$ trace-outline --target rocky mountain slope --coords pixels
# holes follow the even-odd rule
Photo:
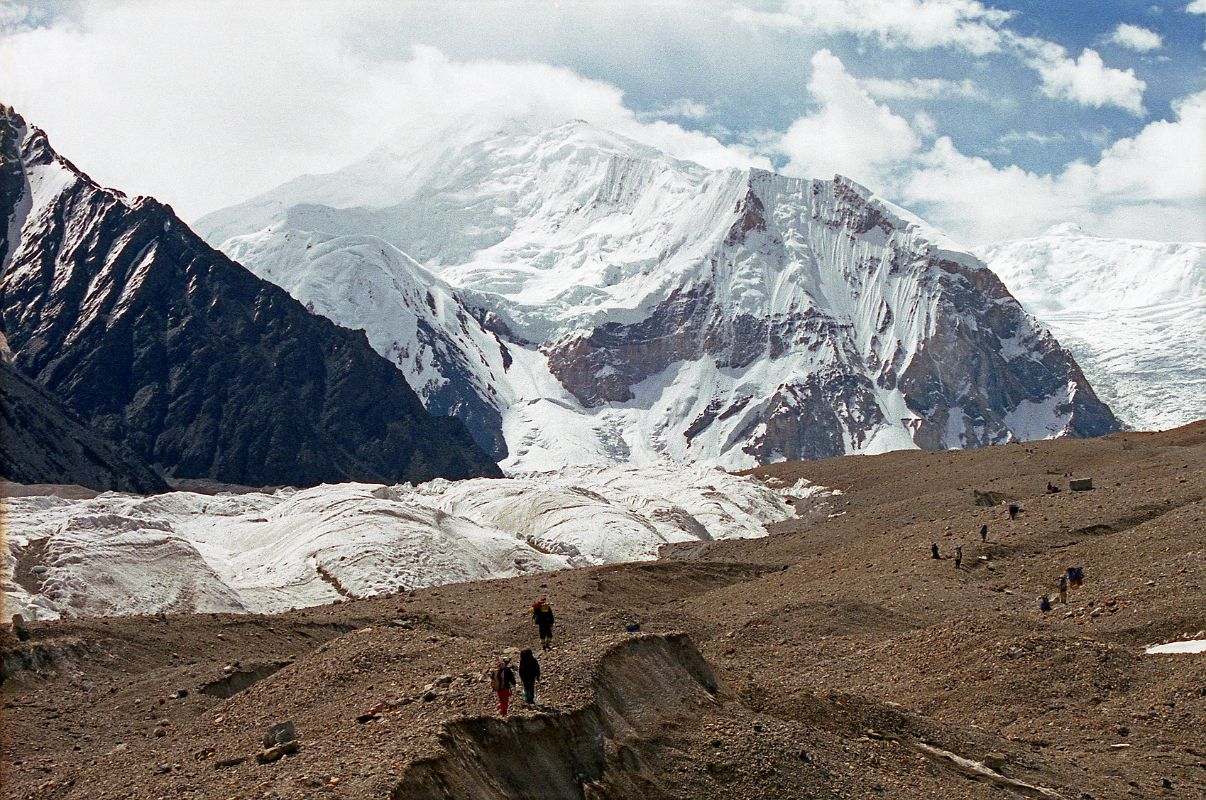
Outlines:
[[[429,417],[401,375],[365,343],[364,336],[312,314],[277,287],[254,276],[202,242],[162,203],[101,188],[52,150],[46,135],[5,106],[0,113],[0,217],[6,234],[0,254],[0,312],[17,367],[70,408],[91,430],[125,445],[173,478],[208,478],[229,483],[306,485],[354,479],[384,482],[497,474],[497,468],[454,419]]]
[[[1201,654],[1147,654],[1151,644],[1206,638],[1206,423],[1162,434],[1120,434],[1094,440],[1040,442],[944,453],[911,452],[773,465],[756,473],[778,486],[804,479],[844,490],[773,526],[768,538],[681,544],[661,560],[445,586],[269,616],[217,614],[72,619],[31,625],[26,643],[1,628],[4,794],[35,800],[177,797],[488,798],[814,798],[820,800],[967,798],[1199,800],[1206,792]],[[538,653],[543,671],[535,707],[517,701],[507,719],[499,719],[483,672],[497,657],[537,643],[527,605],[546,594],[557,613],[556,648]],[[266,729],[287,719],[296,724],[298,751],[270,763],[257,763]],[[1085,583],[1045,616],[1036,601],[1068,566],[1084,567]],[[1017,520],[976,500],[987,492],[1026,508]],[[1093,492],[1067,492],[1067,475],[1094,478]],[[956,544],[964,548],[961,569],[950,556]],[[930,558],[930,542],[937,542],[945,558]],[[1066,490],[1045,495],[1048,481]]]
[[[668,458],[738,467],[781,460],[914,447],[941,449],[1056,436],[1095,436],[1118,427],[1069,354],[1025,312],[988,268],[916,218],[847,180],[798,180],[755,170],[712,171],[580,122],[552,128],[442,131],[417,152],[382,149],[360,163],[332,175],[308,176],[197,222],[201,235],[247,267],[339,323],[365,330],[373,347],[400,367],[431,411],[459,414],[509,471]]]
[[[0,478],[24,484],[74,484],[94,489],[146,493],[167,491],[167,485],[155,470],[124,448],[100,436],[86,427],[68,410],[46,391],[29,380],[11,364],[4,337],[0,333]],[[11,520],[6,520],[12,535]]]
[[[1206,417],[1206,243],[1172,243],[1102,238],[1066,224],[1054,227],[1042,236],[986,246],[975,250],[1031,313],[1040,319],[1074,355],[1101,396],[1125,423],[1139,429],[1166,429]]]

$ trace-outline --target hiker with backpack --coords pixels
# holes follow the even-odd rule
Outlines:
[[[931,543],[931,550],[932,558],[936,560],[940,560],[941,558],[939,547],[936,543]]]
[[[1010,520],[1016,520],[1022,509],[1017,503],[1010,503],[1007,508],[1008,514]]]
[[[987,524],[982,524],[980,528],[979,533],[982,542],[986,542],[987,537],[989,529]]]
[[[1048,596],[1044,594],[1040,598],[1040,611],[1045,614],[1051,611],[1052,607],[1050,600]]]
[[[490,684],[498,699],[498,707],[500,716],[506,716],[508,708],[511,690],[516,684],[516,680],[514,672],[509,665],[509,659],[503,657],[494,669],[489,672]]]
[[[525,703],[531,705],[535,703],[536,681],[540,678],[541,672],[539,664],[535,658],[531,649],[521,650],[518,671],[523,686]]]
[[[1058,581],[1059,603],[1067,605],[1068,580],[1066,575],[1061,575]]]
[[[531,607],[533,620],[538,627],[541,644],[544,650],[549,650],[552,646],[554,615],[546,598],[542,597]]]
[[[962,552],[962,546],[960,545],[955,547],[955,559],[954,563],[956,569],[960,569],[963,555]]]

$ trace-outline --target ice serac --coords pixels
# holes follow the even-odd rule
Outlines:
[[[0,291],[0,313],[17,368],[69,407],[92,431],[123,444],[172,478],[207,478],[229,483],[306,485],[347,480],[396,481],[498,474],[496,465],[471,440],[460,421],[429,416],[398,371],[373,351],[362,335],[310,313],[283,290],[256,277],[204,243],[159,202],[101,188],[52,150],[45,134],[5,107],[0,110],[0,158],[5,166],[0,198],[0,218],[7,224]]]
[[[1055,226],[1041,236],[984,246],[975,250],[1030,312],[1043,320],[1075,356],[1098,391],[1124,422],[1138,429],[1168,429],[1206,417],[1206,243],[1144,241],[1099,237],[1068,223]]]
[[[198,227],[213,243],[337,321],[366,330],[373,345],[400,366],[430,409],[460,414],[432,391],[433,386],[498,411],[508,470],[552,469],[567,464],[680,460],[739,467],[779,460],[913,447],[969,447],[1027,438],[1097,435],[1119,427],[1072,359],[982,263],[918,219],[844,178],[806,181],[757,170],[709,170],[580,122],[528,131],[519,125],[488,134],[458,131],[407,154],[384,148],[362,163],[328,176],[306,176],[246,204],[203,219]],[[324,243],[320,255],[298,258],[298,241]],[[479,443],[495,417],[472,411]]]

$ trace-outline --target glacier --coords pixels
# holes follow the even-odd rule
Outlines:
[[[1043,321],[1076,357],[1094,387],[1124,422],[1137,429],[1169,429],[1206,417],[1206,243],[1148,241],[1099,237],[1071,223],[1060,223],[1037,237],[985,245],[975,250],[1030,312]]]
[[[176,612],[268,613],[356,598],[381,596],[441,584],[546,572],[565,568],[655,559],[663,544],[765,536],[767,524],[788,518],[830,491],[807,483],[774,489],[751,477],[732,475],[710,467],[663,464],[644,467],[587,467],[498,479],[438,480],[416,485],[330,484],[310,488],[209,495],[184,491],[148,496],[109,492],[82,499],[35,494],[0,499],[6,527],[2,582],[5,617],[21,612],[27,619]]]

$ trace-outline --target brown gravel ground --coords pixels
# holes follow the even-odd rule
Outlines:
[[[1147,656],[1143,646],[1206,633],[1206,422],[1169,432],[936,453],[908,452],[777,465],[754,471],[763,479],[792,483],[801,476],[844,493],[809,505],[765,539],[673,548],[661,560],[446,587],[271,616],[185,615],[78,620],[37,624],[27,644],[3,632],[1,787],[12,798],[437,798],[446,797],[723,798],[1206,798],[1206,655]],[[534,709],[516,701],[514,714],[500,722],[482,673],[499,654],[535,644],[526,605],[546,593],[558,615],[558,646],[539,656],[546,675]],[[268,765],[255,762],[267,726],[293,719],[300,737],[300,751]],[[1036,601],[1071,564],[1085,567],[1086,585],[1044,617]],[[996,492],[1026,508],[1018,521],[973,502],[973,490]],[[963,568],[929,558],[932,541],[947,555],[963,544]],[[1092,492],[1067,492],[1068,477],[1093,477]],[[222,682],[233,667],[228,699],[200,691]],[[390,705],[366,723],[355,718],[382,701]],[[975,533],[983,521],[991,525],[987,544]],[[1066,489],[1046,496],[1048,480]],[[996,766],[994,771],[941,753]],[[623,632],[639,620],[642,634]]]

